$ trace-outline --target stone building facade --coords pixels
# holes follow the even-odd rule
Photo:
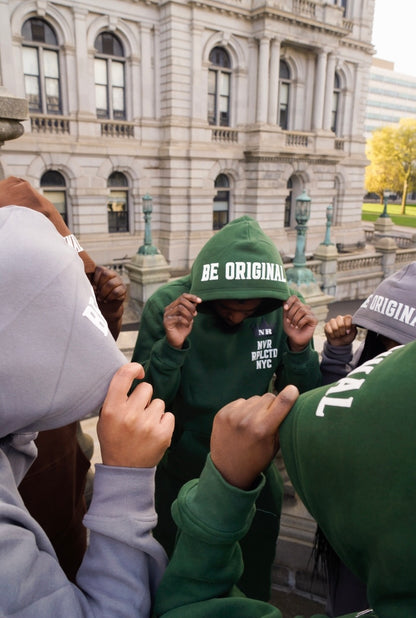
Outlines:
[[[92,1],[0,0],[0,53],[1,83],[12,94],[29,99],[29,116],[23,137],[6,143],[0,154],[0,176],[20,175],[45,192],[60,209],[82,244],[100,264],[133,255],[143,242],[142,198],[149,193],[153,199],[152,236],[174,273],[186,271],[204,242],[227,221],[243,214],[255,216],[285,256],[294,255],[296,233],[295,198],[305,189],[312,201],[306,250],[311,253],[324,237],[327,205],[334,205],[333,242],[362,242],[361,213],[365,159],[364,123],[369,73],[373,51],[371,36],[375,0],[111,0]]]

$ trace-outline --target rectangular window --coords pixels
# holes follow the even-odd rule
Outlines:
[[[94,63],[95,77],[95,85],[96,107],[97,116],[101,118],[109,118],[108,99],[108,87],[107,64],[105,60],[95,59]]]
[[[129,231],[128,211],[127,204],[127,192],[122,190],[112,190],[110,194],[110,198],[107,203],[108,221],[108,228],[110,233],[125,232]]]
[[[230,83],[230,75],[225,73],[219,73],[220,81],[220,95],[219,99],[220,115],[220,126],[229,126],[229,105]]]
[[[41,112],[41,98],[40,91],[39,70],[38,53],[35,48],[27,47],[23,47],[23,64],[25,87],[25,94],[29,103],[29,111],[34,112]]]
[[[113,61],[111,65],[112,91],[112,95],[113,115],[115,119],[125,119],[126,116],[125,111],[124,68],[124,64],[119,62]]]
[[[280,90],[279,113],[279,125],[282,129],[287,130],[288,128],[288,106],[289,92],[289,88],[288,84],[280,83]]]
[[[216,125],[216,72],[209,69],[208,76],[208,121],[210,125]]]

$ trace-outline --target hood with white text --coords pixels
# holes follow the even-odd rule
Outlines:
[[[416,383],[414,377],[416,362],[416,342],[394,348],[368,361],[337,382],[301,395],[279,430],[282,451],[287,470],[296,491],[343,562],[367,584],[369,603],[380,618],[408,618],[416,615],[416,448]]]
[[[206,302],[215,300],[234,299],[238,300],[263,298],[264,300],[256,315],[264,314],[280,306],[290,295],[284,267],[280,254],[273,242],[263,231],[257,221],[248,216],[243,216],[230,222],[210,239],[201,250],[195,260],[191,272],[191,285],[190,292],[200,297],[203,302],[198,311],[207,309]]]
[[[374,332],[385,336],[400,344],[406,344],[416,339],[416,261],[404,267],[381,282],[376,289],[360,306],[353,316],[353,323]]]
[[[0,438],[18,432],[34,432],[66,425],[95,411],[102,405],[112,376],[126,360],[117,347],[97,306],[93,290],[85,274],[83,264],[76,251],[68,245],[50,221],[42,214],[30,209],[18,206],[4,206],[0,211],[0,341],[1,352],[0,363],[1,388],[0,403]]]

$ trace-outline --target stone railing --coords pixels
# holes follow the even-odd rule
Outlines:
[[[31,133],[38,133],[61,134],[70,134],[70,122],[68,117],[49,115],[40,115],[30,114],[31,128]]]
[[[292,147],[297,148],[301,147],[305,148],[309,148],[311,144],[310,135],[303,132],[284,132],[285,136],[285,145],[288,147]]]
[[[307,17],[314,18],[316,17],[316,3],[310,0],[293,0],[293,12]]]
[[[335,150],[340,151],[344,151],[344,147],[345,141],[344,139],[335,139],[334,144],[334,146]]]
[[[107,120],[105,121],[101,121],[101,135],[104,137],[114,137],[127,138],[134,137],[134,123],[115,121]]]
[[[219,142],[234,143],[238,143],[238,130],[227,127],[216,127],[212,128],[211,137],[212,141]]]

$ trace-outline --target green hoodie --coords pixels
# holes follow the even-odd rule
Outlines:
[[[156,499],[159,521],[155,534],[170,554],[176,530],[170,516],[170,505],[183,483],[200,475],[208,452],[213,418],[218,410],[233,400],[267,392],[275,372],[277,376],[276,386],[278,391],[289,383],[295,383],[302,392],[319,385],[321,379],[318,356],[310,344],[303,352],[295,353],[289,350],[282,323],[283,303],[294,291],[288,287],[281,258],[273,242],[263,232],[257,222],[246,215],[230,223],[212,237],[201,250],[195,261],[190,274],[160,287],[147,302],[144,309],[133,359],[144,366],[147,380],[154,386],[154,396],[164,399],[167,408],[175,414],[175,430],[172,443],[158,469],[156,481]],[[195,294],[202,299],[192,330],[182,349],[172,348],[167,341],[163,325],[164,308],[185,292]],[[211,301],[219,299],[253,299],[264,298],[255,315],[246,319],[236,328],[229,328],[212,309]],[[262,509],[272,515],[269,524],[275,534],[278,529],[281,497],[278,489],[277,471],[273,468],[269,472],[270,480],[265,491],[271,491]],[[259,535],[268,527],[265,523],[259,523]],[[265,545],[274,560],[268,536]]]
[[[348,614],[348,618],[359,616],[385,618],[414,618],[416,614],[416,461],[415,448],[416,430],[415,391],[416,341],[384,353],[364,364],[334,384],[313,390],[300,396],[279,430],[280,442],[287,470],[297,492],[345,564],[367,584],[368,599],[373,611]],[[250,525],[255,501],[261,486],[246,492],[231,486],[223,479],[208,457],[200,479],[188,482],[182,489],[173,507],[174,516],[180,531],[174,553],[157,592],[155,615],[160,618],[281,618],[281,611],[266,604],[242,597],[235,585],[243,566],[238,541]],[[218,500],[211,501],[214,493]]]

